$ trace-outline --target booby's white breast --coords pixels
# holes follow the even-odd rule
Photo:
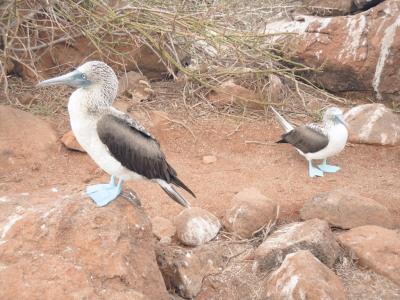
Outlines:
[[[85,103],[90,95],[82,89],[75,90],[69,99],[68,108],[72,130],[78,142],[99,167],[109,174],[125,180],[135,180],[144,178],[140,175],[127,169],[111,155],[108,149],[101,141],[97,132],[97,124],[99,117],[89,114],[88,113]]]
[[[329,141],[328,145],[320,151],[313,153],[309,153],[305,154],[300,151],[299,152],[309,160],[312,159],[325,159],[335,155],[341,152],[344,148],[346,144],[348,136],[348,130],[344,125],[340,124],[336,124],[327,130]]]

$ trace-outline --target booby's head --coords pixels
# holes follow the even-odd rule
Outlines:
[[[77,88],[82,88],[89,91],[99,90],[110,105],[112,103],[117,94],[118,84],[118,80],[116,75],[112,68],[105,63],[100,61],[89,61],[80,66],[72,72],[50,79],[41,82],[36,86],[41,87],[56,85],[68,85]]]
[[[323,119],[324,124],[330,123],[337,124],[343,124],[347,129],[348,125],[347,123],[344,119],[343,111],[337,107],[330,107],[325,111]]]

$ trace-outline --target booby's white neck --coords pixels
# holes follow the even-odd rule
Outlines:
[[[347,128],[342,123],[333,121],[334,120],[326,120],[323,125],[324,129],[328,132],[328,134],[332,132],[337,131],[340,127],[340,131],[341,130],[345,129],[343,130],[347,131]]]
[[[94,144],[99,144],[97,133],[97,123],[108,107],[100,107],[98,103],[103,103],[98,101],[101,96],[97,89],[93,89],[81,88],[74,91],[69,98],[68,106],[71,128],[78,142],[89,155]]]
[[[340,125],[331,120],[328,120],[323,122],[323,127],[328,131],[332,128],[338,125]]]
[[[80,88],[74,91],[71,95],[69,99],[68,107],[71,118],[72,117],[71,113],[73,114],[77,113],[81,114],[83,113],[87,115],[99,115],[103,111],[110,107],[114,99],[115,98],[110,98],[114,95],[110,95],[104,92],[104,89],[99,88],[95,86],[89,86],[91,87]]]

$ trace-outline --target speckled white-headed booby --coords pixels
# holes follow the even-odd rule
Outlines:
[[[82,65],[75,70],[67,74],[51,79],[40,82],[37,86],[46,86],[64,84],[77,88],[69,98],[68,108],[72,130],[78,142],[94,161],[106,172],[112,176],[109,184],[100,184],[87,187],[86,192],[94,200],[98,206],[105,206],[121,194],[123,180],[147,179],[157,182],[166,193],[179,204],[189,207],[189,202],[176,191],[172,185],[181,187],[195,197],[194,193],[177,177],[177,173],[168,163],[164,154],[161,150],[158,142],[149,132],[134,119],[111,106],[117,94],[118,80],[112,68],[100,61],[90,61]],[[113,181],[116,176],[119,180],[118,185]]]
[[[347,124],[344,120],[342,110],[336,107],[331,107],[326,110],[323,117],[323,122],[322,126],[314,123],[295,128],[288,122],[272,107],[271,108],[276,116],[278,121],[285,132],[277,143],[288,143],[294,146],[298,151],[302,155],[308,160],[309,166],[309,177],[323,176],[323,172],[332,173],[337,172],[340,168],[337,166],[328,165],[326,159],[341,152],[344,148],[346,144],[348,136]],[[312,164],[312,160],[316,159],[318,160],[322,159],[323,163],[316,168]]]

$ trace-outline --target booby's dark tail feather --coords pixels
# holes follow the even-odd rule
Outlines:
[[[186,186],[179,178],[175,177],[171,179],[172,183],[177,186],[182,188],[192,195],[195,199],[196,198],[195,194],[191,191],[189,187]]]
[[[190,203],[177,192],[170,184],[163,180],[157,180],[158,183],[163,190],[175,201],[179,204],[185,207],[189,208],[191,207]]]
[[[282,139],[276,142],[277,143],[288,143],[286,140]]]

